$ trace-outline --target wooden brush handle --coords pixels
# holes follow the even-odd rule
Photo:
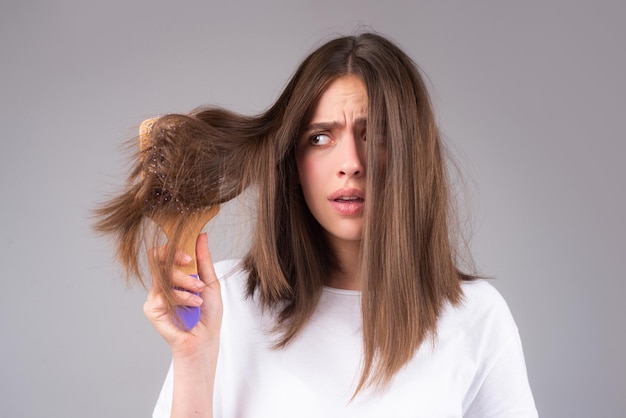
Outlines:
[[[179,249],[183,251],[194,259],[189,264],[179,267],[181,271],[191,275],[197,275],[196,246],[196,241],[203,228],[219,211],[220,206],[215,206],[207,210],[199,211],[197,215],[193,217],[184,225],[184,229]],[[162,229],[169,241],[172,237],[175,218],[171,216],[167,217],[163,216],[154,220]]]

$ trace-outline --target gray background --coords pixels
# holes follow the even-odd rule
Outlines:
[[[419,64],[432,82],[432,93],[443,132],[469,179],[467,186],[473,217],[471,247],[480,271],[497,278],[494,283],[507,299],[521,331],[535,399],[542,417],[619,417],[626,409],[625,316],[624,237],[626,233],[624,116],[626,108],[625,9],[623,1],[507,1],[317,2],[273,1],[222,4],[203,1],[2,1],[0,12],[0,170],[2,181],[0,228],[0,415],[8,417],[148,417],[170,360],[167,348],[142,315],[143,288],[127,289],[112,259],[111,243],[91,233],[89,211],[124,181],[127,164],[119,146],[136,134],[137,123],[147,117],[168,112],[188,112],[197,105],[210,103],[253,114],[271,105],[297,64],[320,40],[367,25],[395,39]],[[227,211],[212,231],[215,259],[238,255],[245,244],[245,202]]]

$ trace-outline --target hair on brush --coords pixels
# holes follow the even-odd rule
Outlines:
[[[169,307],[173,306],[173,296],[170,278],[177,249],[185,248],[184,239],[189,240],[190,225],[201,225],[192,238],[195,244],[195,237],[204,224],[218,212],[219,206],[240,194],[249,185],[263,162],[261,142],[259,135],[251,135],[234,125],[220,129],[222,119],[231,119],[232,113],[221,109],[204,109],[188,115],[174,114],[144,121],[140,129],[139,147],[134,156],[134,162],[124,190],[96,209],[95,230],[113,236],[118,259],[124,268],[129,279],[133,277],[144,285],[140,266],[143,247],[156,247],[162,235],[156,225],[160,226],[168,238],[167,254],[159,263],[152,263],[153,286],[157,286],[164,295]],[[193,247],[184,250],[193,251]]]

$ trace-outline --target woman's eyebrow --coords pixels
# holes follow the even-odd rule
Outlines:
[[[335,121],[329,122],[318,122],[309,124],[305,129],[305,132],[318,131],[328,131],[341,128],[344,126],[343,122]]]
[[[345,123],[338,121],[331,121],[329,122],[320,122],[312,123],[307,126],[304,131],[306,132],[317,131],[328,131],[336,129],[343,128]],[[367,125],[367,118],[361,117],[354,120],[354,125],[359,127],[363,127]]]

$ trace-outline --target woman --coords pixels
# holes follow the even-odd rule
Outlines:
[[[533,417],[537,415],[528,383],[518,331],[503,298],[489,284],[459,271],[446,170],[442,145],[425,85],[414,63],[395,45],[379,35],[366,33],[355,37],[342,37],[326,43],[304,60],[276,103],[264,114],[251,119],[213,108],[192,115],[218,131],[220,139],[255,148],[255,162],[242,165],[245,179],[240,179],[241,188],[252,182],[259,187],[258,217],[250,251],[243,261],[211,262],[205,234],[198,238],[196,249],[200,281],[194,279],[178,270],[192,260],[191,254],[173,253],[173,270],[153,269],[157,284],[164,273],[173,287],[152,286],[144,312],[172,349],[173,363],[153,416],[283,417]],[[171,305],[201,306],[201,320],[190,332],[177,327]]]

